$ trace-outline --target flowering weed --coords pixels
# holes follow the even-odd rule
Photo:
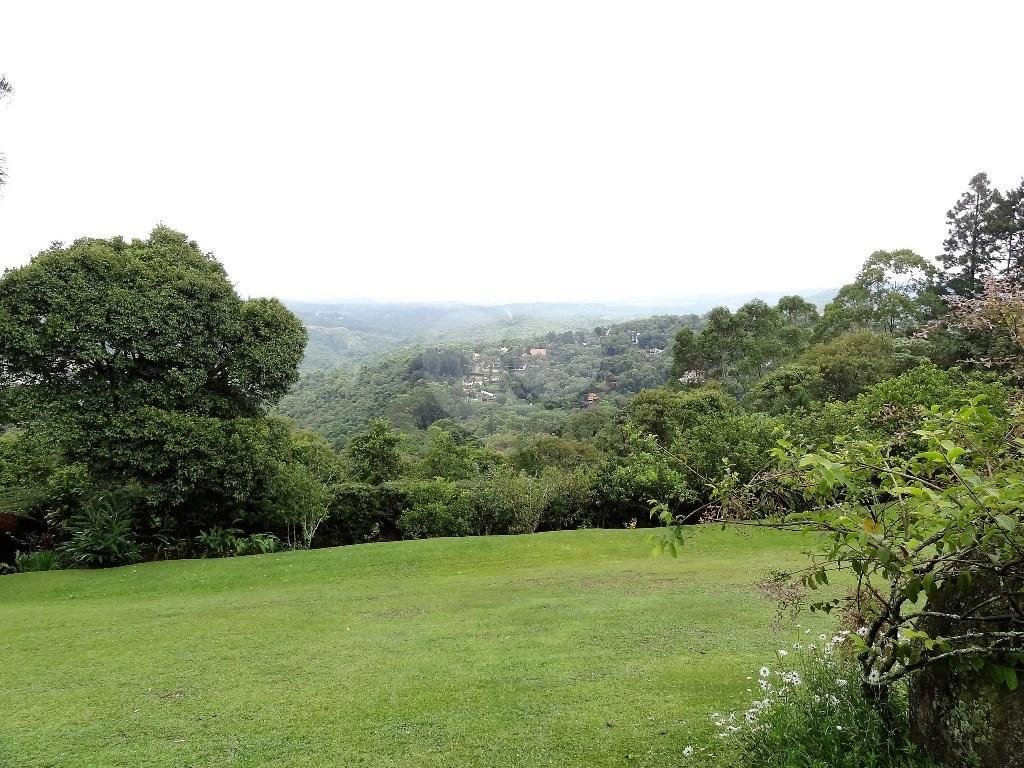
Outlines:
[[[846,631],[833,636],[819,635],[816,642],[796,643],[792,650],[780,649],[776,662],[759,669],[757,688],[751,688],[756,697],[745,711],[711,716],[723,743],[723,764],[738,768],[935,768],[935,764],[921,757],[907,738],[905,690],[893,687],[886,712],[879,711],[864,695],[855,662],[850,654],[843,651],[850,638]]]

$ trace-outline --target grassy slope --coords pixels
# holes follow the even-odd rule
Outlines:
[[[675,766],[683,746],[714,743],[708,712],[749,701],[747,676],[794,636],[794,629],[773,630],[774,606],[751,585],[769,568],[802,563],[801,540],[770,532],[742,533],[701,528],[680,559],[650,557],[649,533],[642,531],[590,531],[370,545],[248,558],[162,563],[97,572],[57,572],[0,578],[0,692],[0,765],[23,766],[480,766]]]

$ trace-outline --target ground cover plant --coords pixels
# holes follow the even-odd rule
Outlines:
[[[891,709],[884,713],[873,706],[858,683],[859,673],[854,657],[856,640],[866,628],[814,635],[809,628],[798,633],[796,641],[776,651],[756,672],[756,684],[749,689],[751,698],[745,710],[711,714],[723,743],[717,750],[722,765],[734,768],[940,768],[922,753],[908,737],[906,686],[895,687],[891,692]]]
[[[749,675],[793,633],[792,625],[775,628],[776,605],[755,586],[769,569],[801,563],[801,537],[770,531],[740,532],[704,527],[684,559],[651,558],[649,531],[599,530],[399,542],[231,558],[137,564],[115,569],[20,574],[0,579],[0,641],[5,649],[0,681],[8,706],[0,707],[0,765],[22,768],[141,766],[606,766],[668,766],[708,764],[719,742],[710,711],[744,706]],[[828,619],[797,618],[816,633],[830,631]],[[688,745],[704,750],[691,760],[682,756]]]

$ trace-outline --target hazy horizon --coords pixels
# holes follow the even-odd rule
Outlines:
[[[805,298],[834,294],[840,286],[831,287],[737,292],[706,292],[665,297],[639,298],[635,300],[624,299],[590,300],[565,300],[555,299],[535,301],[522,301],[518,300],[500,301],[444,300],[358,297],[328,297],[321,299],[309,299],[278,296],[287,305],[331,306],[382,305],[421,306],[480,306],[484,307],[545,306],[611,307],[618,308],[656,309],[676,307],[685,309],[691,306],[711,306],[715,301],[730,306],[737,306],[756,297],[772,303],[783,295],[799,295]]]
[[[848,283],[865,257],[877,249],[911,248],[931,258],[941,250],[947,211],[977,171],[987,171],[998,188],[1016,184],[1024,173],[1023,106],[1017,98],[1018,30],[1024,27],[1024,6],[1000,2],[904,4],[869,2],[852,7],[731,2],[698,7],[665,2],[628,6],[607,2],[530,2],[506,6],[470,2],[253,5],[178,3],[174,5],[41,2],[7,8],[0,69],[16,90],[0,111],[0,149],[7,157],[9,182],[0,194],[0,268],[22,264],[52,241],[88,236],[144,237],[159,221],[185,232],[222,261],[241,293],[304,301],[665,304],[691,296],[822,290]]]

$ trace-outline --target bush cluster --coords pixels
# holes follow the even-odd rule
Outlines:
[[[905,686],[894,688],[884,706],[870,700],[861,685],[857,665],[847,646],[850,633],[845,630],[835,635],[805,636],[790,648],[779,649],[778,656],[750,676],[755,697],[744,710],[710,715],[722,744],[722,764],[736,768],[942,768],[922,755],[908,739],[907,694]]]

